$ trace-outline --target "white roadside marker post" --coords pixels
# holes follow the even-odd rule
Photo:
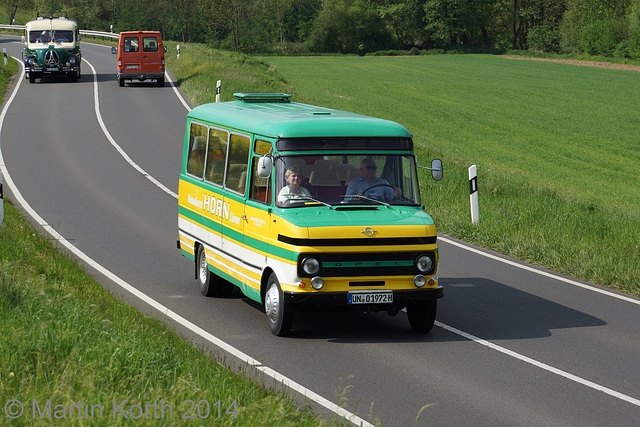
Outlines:
[[[477,167],[478,166],[474,165],[469,168],[470,201],[471,207],[471,215],[473,224],[478,224],[479,220],[479,209],[478,198],[477,175]]]
[[[221,80],[218,80],[217,83],[216,90],[216,94],[215,103],[220,102],[221,83]]]

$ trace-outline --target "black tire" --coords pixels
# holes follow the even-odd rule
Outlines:
[[[124,87],[124,79],[123,79],[119,77],[118,78],[118,83],[119,87]]]
[[[35,75],[32,75],[34,74],[30,72],[29,75],[29,82],[31,83],[35,83]]]
[[[199,245],[196,260],[196,268],[198,281],[202,295],[209,297],[224,297],[229,296],[232,292],[233,288],[232,284],[216,275],[209,270],[203,245]]]
[[[275,274],[271,273],[267,283],[266,291],[264,299],[264,307],[269,328],[272,333],[277,336],[286,336],[289,334],[293,320],[293,308],[291,304],[285,302],[283,293],[278,280]]]
[[[71,82],[77,82],[78,78],[78,74],[75,72],[71,72],[70,75]]]
[[[424,333],[428,333],[434,326],[437,309],[437,300],[434,299],[418,301],[410,303],[407,307],[407,314],[411,327],[415,332]]]
[[[165,81],[164,77],[157,79],[157,83],[159,87],[164,87]]]

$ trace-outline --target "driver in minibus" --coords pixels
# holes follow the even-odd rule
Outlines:
[[[377,167],[374,160],[370,157],[365,157],[361,162],[360,170],[362,175],[351,180],[348,185],[346,192],[347,197],[355,195],[363,196],[378,200],[389,201],[397,198],[402,195],[402,191],[400,187],[392,187],[385,178],[376,177]]]

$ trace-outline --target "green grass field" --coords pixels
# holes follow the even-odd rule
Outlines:
[[[222,79],[222,101],[231,100],[235,91],[290,92],[294,100],[398,121],[412,132],[419,160],[426,165],[434,157],[441,157],[445,163],[445,180],[437,183],[422,175],[423,202],[436,221],[439,231],[572,276],[640,296],[640,117],[640,73],[538,61],[525,61],[487,55],[444,55],[393,57],[357,56],[265,57],[260,61],[244,56],[209,50],[199,45],[182,44],[180,61],[168,54],[167,64],[194,105],[215,101],[215,80]],[[468,166],[478,165],[480,224],[471,225],[468,190]]]
[[[403,57],[274,57],[264,58],[289,84],[296,100],[399,121],[412,132],[421,163],[427,164],[434,155],[445,161],[445,181],[438,183],[423,178],[424,201],[440,231],[561,272],[635,294],[640,293],[640,73],[537,61],[524,61],[486,55],[436,55]],[[474,227],[470,221],[467,168],[477,164],[481,223]]]

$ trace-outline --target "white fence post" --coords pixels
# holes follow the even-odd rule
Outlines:
[[[477,175],[477,169],[476,165],[472,165],[469,169],[470,200],[471,208],[471,215],[473,224],[477,224],[479,221],[479,209],[478,198]]]
[[[221,84],[221,80],[218,80],[217,83],[216,90],[216,94],[215,103],[220,102]]]

